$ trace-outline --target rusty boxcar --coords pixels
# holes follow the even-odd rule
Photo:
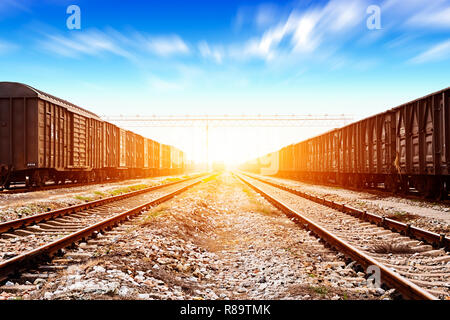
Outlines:
[[[133,132],[125,130],[103,120],[94,113],[69,102],[24,84],[13,82],[0,82],[0,188],[9,187],[11,183],[23,183],[30,185],[39,186],[50,180],[60,184],[68,180],[75,182],[102,181],[106,179],[124,178],[169,173],[171,168],[170,145],[161,152],[159,143],[149,139],[145,150],[145,138]]]
[[[335,183],[339,185],[359,188],[364,187],[382,187],[395,193],[406,193],[414,189],[425,197],[444,198],[448,196],[450,183],[450,87],[348,125],[278,150],[279,164],[278,175],[319,183]]]
[[[103,133],[103,121],[95,114],[73,104],[23,84],[8,82],[0,82],[0,162],[2,182],[7,186],[11,181],[21,180],[39,185],[50,179],[61,182],[67,178],[77,180],[84,181],[94,176],[103,166],[105,155],[103,151],[104,138]]]

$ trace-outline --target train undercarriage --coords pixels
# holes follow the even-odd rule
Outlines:
[[[15,171],[10,168],[3,167],[0,171],[0,189],[8,189],[15,185],[25,185],[25,187],[39,187],[43,186],[49,182],[56,184],[64,184],[68,182],[75,183],[85,183],[96,182],[100,183],[110,180],[122,180],[136,178],[142,178],[182,173],[182,170],[176,169],[159,169],[117,168],[109,168],[85,170],[80,170],[60,171],[53,169],[32,169]]]
[[[338,185],[347,188],[351,188],[359,190],[366,188],[371,188],[384,189],[385,191],[400,195],[417,194],[424,198],[440,200],[447,199],[450,187],[450,177],[446,176],[432,175],[409,175],[394,173],[396,174],[367,174],[345,173],[339,173],[333,172],[329,173],[317,172],[304,172],[280,171],[276,176],[318,184],[329,184]]]

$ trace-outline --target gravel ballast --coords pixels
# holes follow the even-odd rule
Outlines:
[[[216,179],[199,185],[118,228],[67,252],[65,257],[78,254],[87,258],[78,263],[71,263],[67,269],[52,274],[47,278],[34,281],[36,288],[20,293],[21,298],[30,299],[256,299],[333,299],[390,299],[393,292],[372,287],[365,278],[365,273],[354,270],[354,264],[344,260],[344,256],[325,246],[316,238],[293,222],[258,195],[227,173]],[[13,298],[20,295],[11,293],[0,293],[4,298]]]

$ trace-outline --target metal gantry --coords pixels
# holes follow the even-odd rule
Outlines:
[[[154,115],[150,115],[122,116],[124,115],[112,116],[105,115],[101,117],[106,121],[129,127],[192,127],[199,126],[204,127],[208,126],[215,127],[340,127],[354,121],[354,115],[343,114],[295,115],[296,114],[288,115],[283,115],[191,115],[176,115],[170,116]]]
[[[205,127],[206,153],[206,160],[209,167],[209,133],[211,127],[287,127],[323,127],[334,128],[341,127],[354,121],[354,116],[346,114],[317,114],[297,115],[293,114],[289,115],[286,114],[282,115],[274,114],[276,115],[170,115],[166,116],[162,115],[146,115],[124,116],[125,115],[111,116],[105,115],[101,118],[122,127],[130,128],[141,127]]]

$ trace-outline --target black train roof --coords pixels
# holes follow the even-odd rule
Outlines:
[[[94,118],[102,122],[102,120],[99,116],[92,112],[87,110],[67,101],[49,94],[25,84],[16,82],[0,82],[0,97],[7,98],[37,97],[41,99],[66,108],[72,112],[80,114],[87,117]]]

